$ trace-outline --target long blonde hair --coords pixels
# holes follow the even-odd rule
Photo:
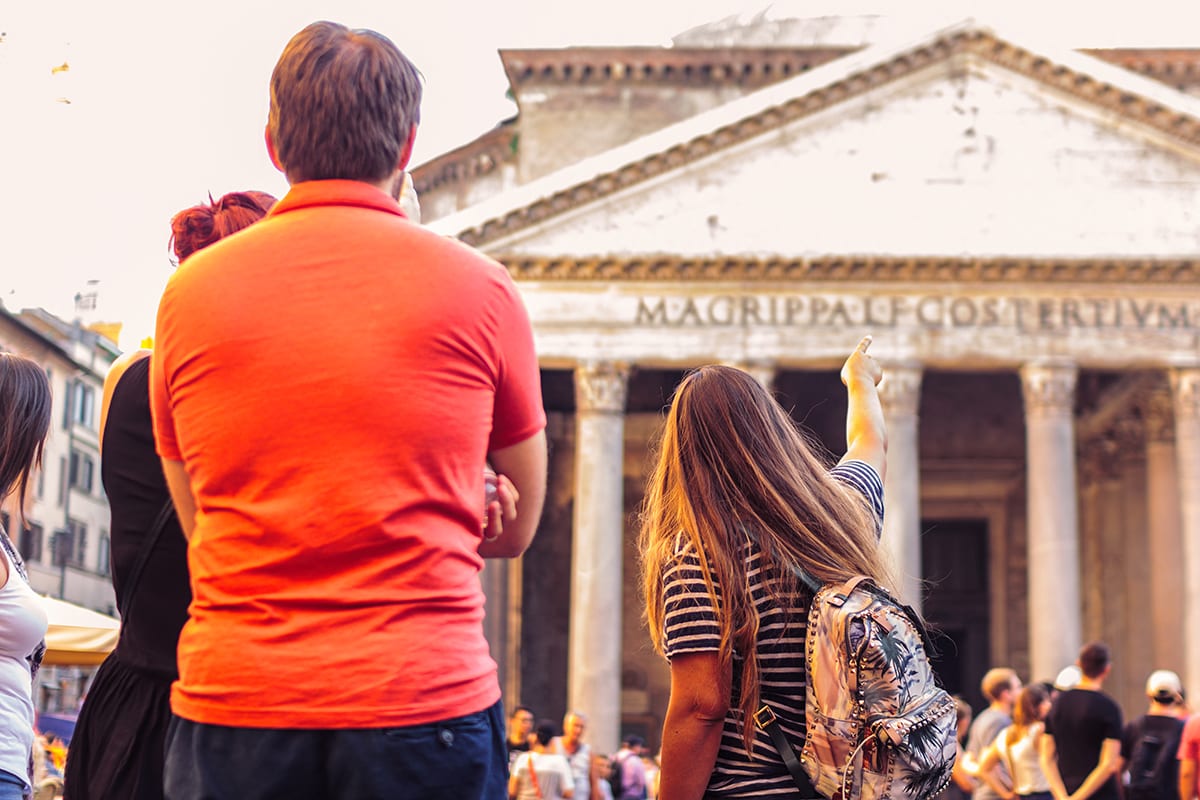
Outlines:
[[[892,582],[878,550],[875,518],[862,495],[828,475],[828,466],[814,452],[793,421],[760,384],[744,372],[730,367],[708,366],[688,374],[678,386],[667,417],[656,464],[648,483],[639,540],[648,626],[655,648],[664,653],[664,571],[678,560],[680,537],[696,551],[708,591],[718,612],[721,635],[719,659],[728,665],[736,652],[743,660],[738,702],[743,736],[749,750],[753,727],[746,724],[759,704],[760,688],[756,643],[760,621],[746,572],[747,542],[751,536],[761,552],[762,585],[783,605],[801,591],[797,568],[822,583],[841,582],[855,575],[867,575],[886,587]]]

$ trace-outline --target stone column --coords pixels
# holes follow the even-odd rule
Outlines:
[[[919,364],[883,364],[884,377],[878,389],[884,415],[888,442],[887,467],[884,484],[884,523],[881,543],[892,559],[901,598],[920,612],[922,604],[921,575],[920,485],[918,416],[922,370]]]
[[[1182,675],[1186,672],[1183,642],[1184,618],[1182,603],[1184,571],[1180,556],[1184,552],[1181,530],[1181,510],[1171,394],[1163,388],[1151,394],[1143,410],[1146,427],[1146,439],[1148,559],[1154,578],[1149,585],[1152,618],[1149,626],[1153,636],[1153,662],[1157,668],[1171,669]]]
[[[509,661],[509,612],[510,606],[509,581],[510,559],[485,559],[480,576],[481,585],[485,598],[484,633],[489,645],[489,651],[498,668],[498,680],[507,702],[515,704],[517,696],[509,693],[511,669],[520,672],[519,662]]]
[[[1183,577],[1183,625],[1180,634],[1185,650],[1185,665],[1184,685],[1193,693],[1200,684],[1200,605],[1200,367],[1174,368],[1170,375],[1174,402],[1176,458],[1181,514]]]
[[[1076,659],[1081,642],[1081,622],[1073,401],[1077,370],[1072,363],[1027,364],[1021,371],[1026,417],[1027,498],[1028,510],[1029,629],[1031,676],[1052,676]]]
[[[590,716],[589,739],[598,752],[615,752],[621,735],[622,609],[624,533],[623,476],[623,440],[628,371],[623,365],[599,363],[578,366],[575,371],[577,417],[568,680],[568,706]]]

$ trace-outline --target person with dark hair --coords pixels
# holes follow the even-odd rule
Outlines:
[[[886,437],[877,386],[883,370],[866,352],[872,339],[865,337],[847,359],[840,374],[848,390],[847,452],[831,470],[771,394],[750,375],[731,367],[707,366],[688,374],[675,390],[647,491],[640,540],[646,612],[654,645],[670,662],[670,695],[663,730],[660,791],[662,800],[696,800],[701,797],[746,798],[795,793],[793,779],[766,731],[752,722],[759,707],[768,705],[797,753],[804,743],[806,679],[804,662],[806,622],[815,583],[841,582],[862,574],[884,587],[892,585],[878,543],[882,521],[882,479],[886,458]]]
[[[45,650],[44,638],[47,630],[47,614],[40,599],[29,585],[24,565],[6,531],[0,526],[0,699],[0,800],[23,800],[34,788],[33,764],[35,711],[31,689]],[[40,467],[51,416],[51,391],[45,370],[30,359],[0,351],[0,504],[13,500],[19,527],[24,527],[26,494],[31,471]]]
[[[642,757],[646,752],[645,739],[635,734],[626,734],[623,738],[619,749],[610,760],[611,767],[610,778],[613,784],[611,788],[614,800],[645,800],[649,792],[649,783]]]
[[[530,751],[522,754],[515,760],[508,785],[508,796],[517,800],[565,800],[574,796],[574,781],[569,763],[563,755],[553,752],[551,743],[555,735],[555,724],[548,720],[541,720],[536,725],[533,742]]]
[[[150,350],[140,350],[122,355],[113,364],[105,380],[100,419],[101,480],[109,503],[112,577],[122,623],[118,645],[98,669],[77,721],[65,775],[64,797],[73,800],[124,798],[131,800],[162,800],[164,744],[170,719],[169,695],[172,682],[177,679],[176,649],[191,597],[184,539],[171,500],[154,444],[149,393]],[[185,264],[191,255],[265,217],[276,199],[265,192],[232,192],[216,200],[180,211],[171,220],[170,246],[178,263]]]
[[[1121,800],[1116,775],[1120,767],[1122,721],[1120,707],[1100,689],[1111,668],[1110,649],[1102,642],[1093,642],[1082,647],[1077,663],[1081,676],[1075,687],[1063,691],[1055,701],[1046,718],[1040,749],[1041,762],[1055,800]]]
[[[164,779],[170,800],[346,799],[497,800],[507,793],[505,723],[498,676],[483,630],[484,597],[479,578],[485,557],[517,557],[530,545],[540,515],[546,483],[545,415],[531,325],[514,282],[504,268],[482,254],[413,223],[399,204],[419,119],[420,75],[398,48],[382,34],[317,21],[290,39],[271,74],[266,149],[292,185],[265,221],[193,256],[170,279],[160,302],[150,380],[156,444],[188,547],[194,597],[180,638]],[[498,474],[495,500],[487,500],[485,462]]]
[[[535,722],[533,711],[528,706],[517,705],[509,715],[506,742],[510,771],[513,764],[519,755],[530,750],[535,738],[534,728]]]

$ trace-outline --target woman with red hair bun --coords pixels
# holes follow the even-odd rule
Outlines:
[[[122,625],[118,646],[99,668],[78,719],[65,770],[65,797],[74,800],[163,800],[164,742],[170,717],[169,694],[171,683],[177,678],[176,647],[191,598],[186,558],[186,543],[176,518],[153,439],[148,384],[150,350],[141,350],[121,356],[113,365],[105,381],[101,419],[101,479],[113,514],[110,527],[112,574]],[[179,212],[171,220],[171,249],[184,269],[188,256],[264,218],[276,199],[268,194],[252,191],[231,193]]]

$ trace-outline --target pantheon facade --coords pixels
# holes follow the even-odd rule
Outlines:
[[[477,139],[414,170],[427,224],[493,255],[516,279],[533,321],[550,424],[551,468],[548,505],[534,545],[519,562],[487,565],[488,630],[509,702],[531,705],[541,717],[576,708],[591,715],[593,742],[611,750],[626,729],[657,739],[667,701],[668,667],[650,648],[642,619],[636,548],[637,514],[664,407],[685,370],[707,363],[737,364],[763,382],[835,457],[844,447],[845,398],[836,371],[859,337],[870,332],[887,375],[881,387],[890,440],[883,542],[902,578],[900,590],[939,629],[938,667],[948,686],[978,703],[978,680],[989,665],[1012,664],[1026,680],[1052,679],[1088,639],[1107,640],[1117,657],[1109,687],[1130,715],[1142,712],[1141,686],[1150,670],[1170,667],[1200,698],[1200,97],[1200,50],[1073,50],[969,21],[896,37],[854,34],[856,22],[794,21],[741,27],[725,23],[689,31],[668,47],[501,51],[519,113]]]

